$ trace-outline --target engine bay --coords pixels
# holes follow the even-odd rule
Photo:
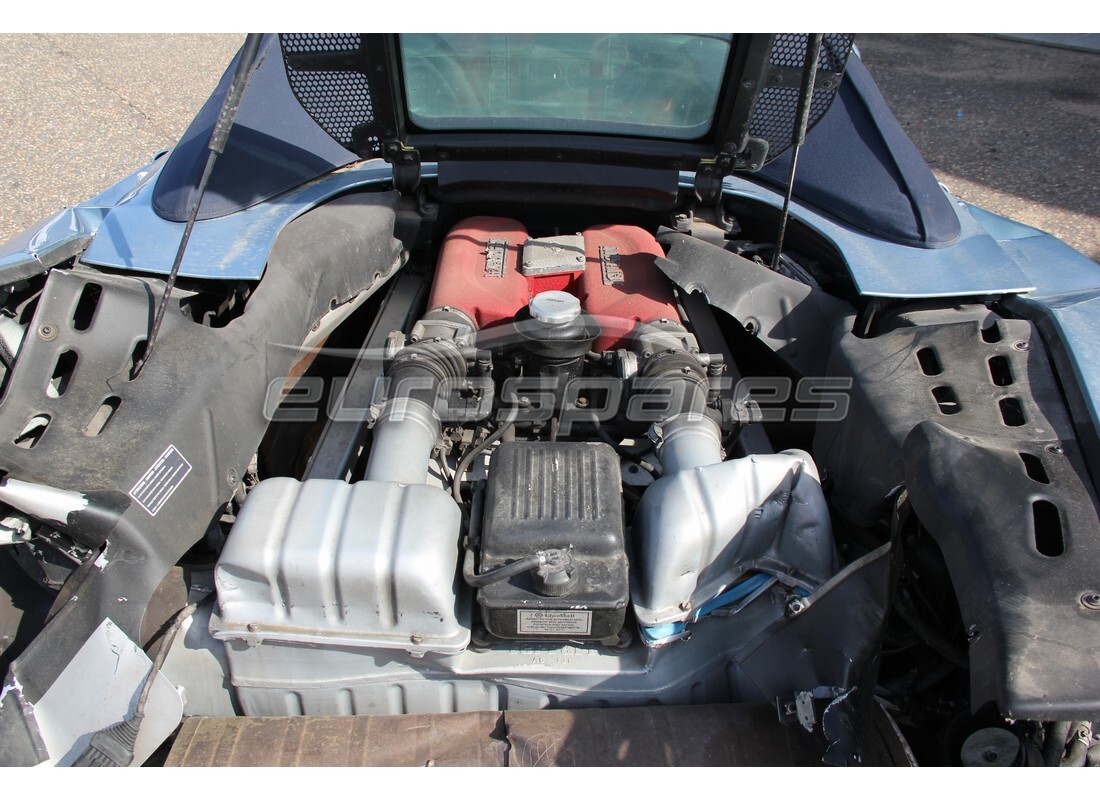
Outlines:
[[[747,694],[731,680],[738,647],[800,605],[840,569],[816,466],[806,452],[756,453],[725,461],[742,426],[759,423],[759,407],[724,390],[724,356],[703,351],[683,320],[671,283],[655,264],[665,253],[651,233],[632,225],[599,225],[574,234],[532,238],[518,220],[474,216],[452,227],[441,245],[425,313],[406,332],[387,332],[381,394],[371,406],[371,442],[362,479],[350,484],[334,478],[269,478],[251,489],[218,562],[216,638],[225,642],[237,695],[248,714],[334,713],[426,713],[579,703],[637,704],[655,696],[663,702],[723,702]]]
[[[1087,576],[1094,515],[1072,426],[1034,324],[1002,302],[867,302],[855,296],[842,261],[828,243],[796,223],[782,259],[771,258],[769,217],[745,202],[724,203],[714,214],[595,213],[534,205],[426,204],[384,192],[361,192],[326,203],[286,227],[258,286],[183,283],[147,380],[117,383],[118,363],[137,359],[136,326],[99,324],[107,311],[78,312],[88,295],[117,318],[141,317],[147,280],[75,266],[10,294],[12,336],[44,319],[73,317],[74,333],[30,338],[4,401],[18,418],[41,419],[35,385],[54,387],[51,417],[0,449],[63,485],[86,485],[90,508],[53,523],[72,495],[35,483],[33,468],[0,483],[14,536],[13,561],[54,597],[85,573],[98,580],[55,624],[103,605],[134,640],[155,638],[167,623],[154,598],[189,599],[184,632],[167,651],[162,673],[182,690],[187,717],[312,717],[722,705],[769,706],[786,727],[824,735],[828,763],[857,763],[876,715],[889,711],[924,763],[959,763],[965,743],[1034,763],[1047,714],[1077,719],[1089,699],[1073,694],[1072,649],[1060,652],[1059,711],[1043,711],[1022,665],[1000,661],[1002,651],[1025,652],[1043,627],[1087,625],[1076,607],[1052,606],[1036,588]],[[198,542],[138,521],[129,539],[105,538],[118,513],[156,517],[172,492],[216,513]],[[129,508],[116,494],[135,458],[206,479],[134,485]],[[118,388],[97,435],[66,410],[98,396],[100,379]],[[138,570],[149,608],[128,621],[114,597],[138,595],[124,570]],[[974,462],[1000,499],[989,504],[964,492]],[[213,428],[208,386],[220,386],[232,423]],[[160,428],[164,403],[175,403],[168,451]],[[984,570],[1012,576],[985,593]],[[155,579],[145,563],[161,558],[169,576]],[[217,372],[201,354],[228,353]],[[206,430],[207,452],[187,436]],[[80,357],[79,380],[62,372]]]

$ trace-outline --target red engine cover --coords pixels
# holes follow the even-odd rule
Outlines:
[[[654,237],[639,227],[622,225],[598,225],[584,231],[586,258],[585,269],[570,273],[525,277],[520,270],[520,249],[529,236],[525,227],[516,220],[493,217],[471,217],[453,228],[443,242],[429,304],[430,310],[446,306],[464,311],[480,329],[511,320],[539,291],[564,290],[578,296],[586,312],[598,319],[603,331],[594,346],[598,351],[628,346],[631,332],[639,324],[664,319],[680,322],[669,283],[653,261],[664,254]]]
[[[670,283],[655,264],[655,258],[664,256],[664,252],[651,234],[638,227],[623,225],[600,225],[585,229],[586,269],[582,277],[580,298],[583,308],[600,322],[602,332],[594,346],[597,351],[625,347],[637,323],[646,323],[661,319],[682,322],[675,307]],[[600,247],[613,248],[617,255],[616,261],[621,274],[617,276],[606,275]]]
[[[510,319],[527,303],[530,297],[527,280],[519,270],[519,253],[521,245],[529,238],[525,226],[513,219],[481,216],[469,218],[453,228],[443,242],[428,306],[432,310],[445,306],[459,309],[468,315],[479,330]],[[487,275],[487,255],[490,238],[507,242],[503,267],[499,278]]]

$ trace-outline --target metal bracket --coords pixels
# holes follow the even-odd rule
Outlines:
[[[615,285],[625,283],[625,275],[620,265],[620,253],[617,247],[604,245],[599,247],[599,252],[603,283],[606,285]]]
[[[766,88],[781,88],[798,89],[801,85],[804,70],[800,67],[772,66],[768,70],[766,81]],[[831,90],[839,87],[844,73],[820,69],[816,73],[814,85],[817,90]]]
[[[723,178],[732,172],[734,160],[727,152],[722,152],[713,158],[700,160],[694,182],[695,194],[699,202],[705,205],[713,205],[721,198]]]
[[[392,165],[394,187],[401,195],[408,196],[414,195],[420,184],[421,174],[421,157],[417,150],[406,146],[399,141],[385,142],[383,149],[383,159]]]
[[[813,732],[818,720],[817,707],[826,705],[843,693],[839,687],[819,686],[810,691],[796,692],[793,699],[782,700],[776,697],[776,704],[780,723],[786,725],[796,722],[808,732]]]
[[[723,178],[736,170],[754,172],[762,168],[768,154],[768,141],[757,138],[748,138],[743,149],[734,154],[725,149],[712,159],[701,159],[695,177],[695,194],[701,204],[708,205],[716,205],[721,199]],[[735,147],[734,143],[728,143],[725,148]]]
[[[503,278],[505,274],[505,268],[506,252],[508,245],[507,240],[499,238],[491,238],[488,240],[485,254],[486,258],[483,276],[489,278]]]

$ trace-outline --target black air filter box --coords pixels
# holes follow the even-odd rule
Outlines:
[[[501,444],[491,458],[481,539],[481,573],[541,551],[562,550],[569,552],[571,570],[564,593],[553,597],[555,581],[531,572],[480,588],[478,596],[486,629],[497,637],[515,639],[614,641],[623,627],[628,598],[628,564],[625,550],[619,458],[610,446],[600,443],[575,443],[514,442]]]

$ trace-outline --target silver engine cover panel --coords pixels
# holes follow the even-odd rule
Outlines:
[[[460,512],[453,499],[437,487],[377,481],[306,480],[275,478],[261,482],[250,492],[217,565],[215,576],[221,620],[217,638],[268,647],[291,643],[331,646],[343,645],[404,650],[414,654],[462,652],[470,640],[468,591],[459,591],[458,564]],[[229,647],[231,668],[238,648]]]

